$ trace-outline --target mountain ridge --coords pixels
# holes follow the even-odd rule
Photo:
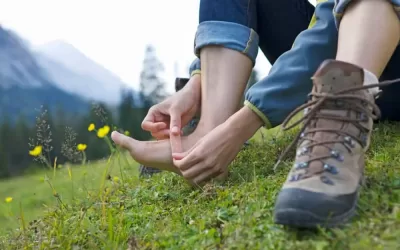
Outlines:
[[[70,81],[67,89],[76,93],[82,96],[87,96],[87,91],[81,86],[84,85],[89,87],[93,90],[97,88],[102,90],[91,92],[91,96],[96,100],[103,100],[111,104],[117,104],[120,100],[120,94],[122,90],[127,89],[133,90],[114,73],[86,55],[74,46],[69,43],[62,40],[55,40],[39,46],[34,47],[35,54],[39,57],[46,57],[64,66],[64,69],[68,69],[70,71],[82,76],[86,82],[77,81],[79,82]],[[50,74],[60,86],[60,87],[65,89],[65,77],[58,77],[59,72],[49,65],[48,64]]]

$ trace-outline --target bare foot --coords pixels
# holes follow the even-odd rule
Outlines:
[[[173,165],[171,148],[169,139],[157,141],[139,141],[114,131],[111,135],[112,140],[118,145],[124,148],[129,151],[131,155],[135,160],[141,164],[149,166],[163,170],[171,171],[180,174],[179,169]],[[202,135],[198,132],[194,131],[193,133],[188,136],[182,137],[182,142],[183,152],[189,149],[201,139]]]

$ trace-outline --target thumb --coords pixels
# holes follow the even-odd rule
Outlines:
[[[180,136],[181,132],[181,113],[179,109],[180,108],[171,108],[170,111],[170,130],[171,134],[176,136]]]

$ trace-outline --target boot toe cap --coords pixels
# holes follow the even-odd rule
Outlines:
[[[353,193],[341,195],[333,196],[322,193],[314,192],[297,188],[286,188],[281,191],[278,196],[275,207],[274,215],[275,223],[299,227],[315,227],[320,226],[329,227],[338,225],[344,223],[353,216],[356,205],[357,199],[357,190]]]

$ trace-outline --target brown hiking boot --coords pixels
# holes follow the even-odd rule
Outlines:
[[[365,164],[364,155],[369,146],[374,121],[380,114],[379,108],[375,104],[375,99],[371,91],[372,87],[382,86],[386,83],[363,86],[364,74],[363,69],[348,63],[332,60],[326,60],[321,65],[313,77],[313,88],[308,102],[298,108],[288,116],[282,126],[285,131],[303,122],[303,127],[295,140],[284,153],[285,155],[291,146],[298,142],[297,151],[295,162],[281,191],[278,196],[275,207],[274,218],[276,223],[298,227],[336,226],[345,222],[354,214],[358,198],[359,187],[362,180]],[[301,120],[289,126],[286,125],[295,114],[303,110],[305,114]]]

